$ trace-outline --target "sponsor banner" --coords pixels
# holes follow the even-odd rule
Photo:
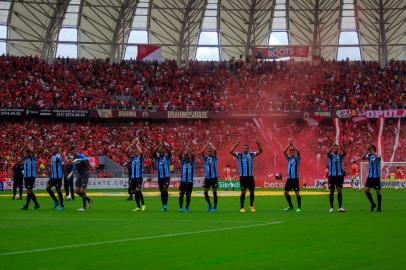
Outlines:
[[[362,112],[354,110],[348,109],[341,109],[335,111],[335,115],[339,118],[343,119],[352,118],[364,118],[369,119],[388,118],[406,118],[406,109],[381,110],[370,110],[362,111]]]
[[[218,181],[219,185],[219,188],[224,189],[240,189],[240,181],[238,180],[233,180],[229,181],[225,180],[220,180]]]
[[[308,57],[309,51],[309,47],[303,46],[284,46],[286,47],[280,46],[282,47],[257,48],[254,49],[254,56],[258,59],[271,59],[287,57]]]
[[[2,116],[9,117],[20,116],[24,116],[26,110],[22,108],[0,108],[0,117]]]
[[[209,118],[209,114],[208,111],[168,111],[167,114],[167,118],[170,119],[207,119]]]
[[[85,118],[89,117],[89,111],[87,110],[61,109],[56,109],[52,110],[52,116],[56,117],[57,118]]]

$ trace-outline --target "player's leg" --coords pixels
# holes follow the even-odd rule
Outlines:
[[[374,210],[376,207],[377,206],[374,201],[371,193],[370,190],[372,183],[371,184],[372,179],[368,178],[365,185],[365,192],[366,196],[368,199],[371,205],[371,211],[375,211]]]
[[[55,179],[51,178],[50,178],[47,184],[46,190],[52,199],[54,203],[53,204],[52,210],[53,209],[55,209],[58,205],[59,207],[59,203],[52,189],[52,188],[55,184]]]
[[[298,205],[296,212],[301,212],[302,205],[301,204],[301,200],[300,191],[298,187],[294,190],[295,192],[296,197],[297,201],[297,205]]]
[[[179,212],[183,212],[183,202],[186,189],[185,185],[182,181],[182,183],[180,183],[179,192]]]
[[[17,189],[18,187],[19,191],[20,200],[22,200],[23,188],[23,181],[21,180],[19,180],[17,184]]]
[[[328,182],[329,195],[329,199],[330,207],[329,212],[333,212],[334,210],[334,200],[335,184],[336,186],[335,181],[333,177],[329,177]]]
[[[188,212],[191,201],[191,196],[193,188],[193,183],[189,183],[187,184],[186,193],[186,212]]]
[[[211,211],[212,207],[210,199],[208,192],[210,187],[209,179],[205,179],[204,182],[203,188],[204,194],[205,199],[208,205],[208,211]]]
[[[164,211],[165,198],[164,191],[164,180],[162,179],[158,179],[158,185],[160,193],[162,207],[161,211]]]
[[[343,206],[343,196],[342,192],[343,190],[343,186],[341,185],[339,186],[337,186],[337,196],[339,207],[339,211],[341,212],[345,212],[347,211],[343,208],[342,204]]]
[[[164,206],[166,210],[168,209],[168,205],[169,191],[168,193],[170,183],[170,179],[168,176],[165,180],[164,191],[165,197],[164,195],[165,201],[165,202]]]
[[[127,191],[129,195],[129,196],[126,200],[128,201],[133,200],[133,195],[135,195],[136,198],[136,195],[134,194],[134,190],[132,188],[132,181],[130,178],[128,181],[128,187]]]
[[[212,187],[213,196],[214,202],[213,212],[216,212],[217,209],[218,199],[217,191],[218,187],[218,182],[217,179]]]
[[[25,205],[20,209],[24,210],[28,210],[29,205],[32,199],[31,192],[32,194],[32,187],[29,182],[29,180],[28,178],[24,178],[24,183],[26,190],[26,201]]]
[[[56,183],[56,190],[58,195],[59,203],[59,208],[58,206],[57,210],[64,210],[64,203],[62,189],[62,179],[58,179]]]
[[[255,194],[255,181],[253,177],[250,177],[249,182],[250,199],[250,210],[251,212],[255,212],[254,204]]]
[[[143,180],[141,179],[137,181],[137,186],[136,190],[138,190],[137,193],[138,193],[138,197],[141,203],[141,209],[143,212],[146,208],[144,200],[144,197],[142,192],[142,188]]]
[[[17,181],[15,180],[14,179],[12,188],[13,192],[13,195],[12,200],[15,200],[17,188]]]
[[[375,185],[375,188],[377,196],[377,200],[378,206],[377,211],[379,212],[383,211],[381,209],[382,201],[381,186],[380,179],[378,178]]]
[[[136,207],[137,206],[133,211],[140,211],[141,209],[139,194],[139,189],[137,185],[137,181],[133,179],[130,183],[130,192],[134,195],[136,203]]]
[[[73,177],[71,177],[68,182],[69,183],[69,187],[71,195],[71,199],[74,200],[75,200],[75,196],[74,183]]]
[[[35,177],[31,177],[30,179],[30,183],[31,189],[30,188],[31,194],[31,198],[35,205],[34,204],[34,209],[38,209],[40,207],[35,194],[33,189],[35,184]]]
[[[284,211],[288,211],[292,209],[293,209],[293,207],[291,199],[289,192],[291,189],[290,183],[289,179],[288,179],[285,184],[284,192],[285,198],[288,204],[288,207],[285,208]]]

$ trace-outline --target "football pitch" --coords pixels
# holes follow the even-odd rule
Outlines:
[[[282,195],[258,196],[255,201],[256,213],[239,213],[239,197],[223,196],[219,198],[218,213],[208,212],[205,200],[200,196],[193,196],[189,213],[178,213],[178,198],[172,195],[169,200],[169,212],[160,213],[160,198],[156,196],[145,196],[147,208],[146,212],[132,212],[136,202],[126,200],[123,196],[94,197],[92,208],[86,212],[78,212],[81,203],[79,199],[65,202],[65,211],[60,212],[50,209],[52,200],[48,197],[38,197],[42,209],[36,210],[20,211],[23,201],[12,201],[10,197],[0,196],[0,269],[14,270],[25,269],[62,269],[196,269],[338,269],[405,269],[406,223],[406,191],[383,189],[383,213],[369,212],[369,204],[364,193],[344,190],[344,203],[347,213],[328,213],[328,193],[302,196],[303,211],[299,215],[293,211],[283,212],[286,203]],[[295,196],[292,200],[296,206]]]

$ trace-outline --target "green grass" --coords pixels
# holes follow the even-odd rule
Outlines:
[[[383,213],[369,213],[369,205],[363,193],[345,190],[344,203],[348,213],[328,213],[328,196],[303,196],[303,212],[299,214],[281,211],[286,205],[283,196],[258,197],[256,201],[256,213],[239,213],[239,197],[220,197],[218,213],[206,213],[206,205],[203,197],[192,198],[191,211],[187,213],[177,213],[177,198],[170,197],[168,213],[160,213],[159,197],[146,197],[147,211],[143,213],[130,212],[136,203],[124,201],[124,197],[96,197],[92,209],[83,213],[75,211],[81,205],[79,200],[66,202],[66,211],[58,212],[49,209],[51,202],[49,197],[40,197],[41,210],[20,211],[21,201],[11,201],[9,197],[0,197],[0,269],[16,270],[21,269],[99,269],[246,269],[358,269],[405,269],[404,260],[406,213],[406,191],[383,190]],[[3,255],[12,252],[37,250],[47,248],[52,249],[31,253]],[[77,245],[131,239],[127,241],[83,246]],[[52,248],[70,245],[74,246],[53,250]],[[275,221],[284,222],[279,224],[267,224]]]

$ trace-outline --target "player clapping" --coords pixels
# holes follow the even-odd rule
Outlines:
[[[186,205],[185,212],[188,212],[191,200],[191,195],[193,188],[194,166],[194,157],[189,146],[186,146],[186,152],[184,148],[182,148],[178,155],[181,165],[181,181],[179,189],[179,212],[183,212],[183,201],[186,193]]]
[[[144,202],[144,198],[142,192],[143,178],[144,160],[144,156],[140,144],[137,140],[134,140],[132,144],[128,147],[126,152],[129,153],[130,157],[129,164],[130,162],[129,171],[129,175],[130,185],[129,190],[134,194],[137,207],[132,211],[136,212],[141,211],[145,211],[146,207]]]
[[[300,152],[298,148],[294,145],[292,140],[290,138],[289,143],[284,150],[284,154],[287,160],[288,164],[288,177],[285,186],[284,190],[284,194],[288,203],[288,207],[283,210],[288,211],[293,209],[291,198],[289,192],[293,189],[296,195],[298,207],[297,206],[296,212],[301,212],[301,197],[299,193],[300,190],[299,185],[299,167],[301,158],[300,157]]]
[[[364,160],[368,160],[369,166],[368,172],[368,176],[367,180],[365,184],[365,192],[367,197],[371,204],[371,211],[374,211],[377,206],[377,212],[381,212],[381,204],[382,200],[380,179],[381,175],[381,156],[376,153],[376,146],[372,145],[368,147],[368,150],[363,157]],[[371,187],[376,190],[377,197],[377,201],[378,205],[376,205],[374,201],[370,192]]]
[[[342,192],[344,180],[344,177],[342,163],[344,156],[345,158],[346,152],[343,150],[339,150],[338,144],[334,144],[328,151],[328,170],[329,168],[328,177],[328,182],[330,194],[329,195],[330,208],[329,211],[330,213],[334,211],[334,193],[337,188],[337,195],[339,207],[339,212],[347,212],[342,206],[343,197],[342,196]]]
[[[205,199],[208,204],[208,211],[216,212],[218,199],[217,195],[218,183],[218,178],[217,153],[215,148],[212,144],[208,142],[204,147],[201,152],[202,157],[204,161],[204,165],[205,177],[203,186]],[[208,192],[211,187],[212,189],[214,202],[214,206],[212,206]]]
[[[161,211],[168,211],[168,190],[170,182],[170,173],[171,155],[171,151],[168,145],[162,140],[153,151],[153,158],[156,162],[156,166],[157,174],[159,189],[161,193],[161,200],[162,206]]]

